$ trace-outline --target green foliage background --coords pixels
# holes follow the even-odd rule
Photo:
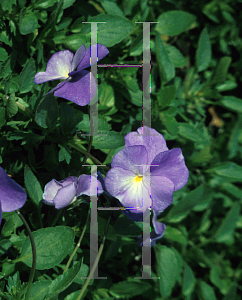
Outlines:
[[[28,193],[28,200],[21,211],[29,222],[37,242],[38,265],[30,299],[76,299],[84,283],[89,270],[89,233],[87,232],[68,272],[62,275],[64,267],[80,236],[85,223],[88,207],[83,203],[72,209],[64,209],[60,214],[52,207],[42,205],[42,195],[45,184],[53,178],[60,180],[72,175],[77,177],[82,173],[90,174],[90,168],[81,168],[84,156],[80,151],[87,149],[88,139],[80,134],[90,132],[88,107],[80,107],[63,99],[58,99],[51,95],[41,97],[57,84],[53,82],[37,85],[33,81],[35,73],[44,70],[51,55],[58,51],[68,49],[74,52],[83,44],[90,46],[90,25],[83,21],[107,22],[99,25],[98,42],[108,47],[110,52],[100,63],[121,64],[142,64],[142,25],[134,22],[160,22],[151,26],[151,71],[152,127],[165,136],[169,148],[181,147],[190,174],[189,181],[185,187],[175,192],[173,204],[162,213],[159,220],[168,225],[164,236],[152,249],[152,276],[160,279],[147,280],[133,279],[142,275],[142,248],[137,246],[135,237],[143,232],[140,225],[128,219],[120,212],[115,212],[110,225],[104,250],[99,265],[99,276],[108,280],[93,280],[84,299],[165,299],[234,300],[239,299],[242,292],[242,218],[241,214],[242,192],[242,98],[240,89],[242,78],[241,0],[197,1],[186,0],[176,1],[120,0],[116,1],[42,0],[0,0],[0,164],[14,180],[25,188]],[[138,128],[142,123],[142,69],[130,68],[98,68],[99,94],[99,133],[106,133],[105,137],[94,137],[91,154],[104,164],[110,165],[113,155],[123,147],[125,134]],[[2,265],[0,288],[0,299],[22,299],[31,266],[31,251],[25,229],[15,213],[3,213],[0,247]],[[102,238],[108,212],[99,212],[99,234]],[[111,206],[102,195],[100,201],[102,206]],[[95,164],[89,157],[86,163]]]

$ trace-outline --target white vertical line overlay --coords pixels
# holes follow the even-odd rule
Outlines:
[[[90,79],[90,95],[91,99],[93,99],[90,104],[90,136],[97,136],[98,134],[98,80],[97,71],[98,51],[98,46],[96,47],[91,47],[90,56],[90,64],[91,68]],[[105,22],[81,22],[84,23],[91,23],[91,41],[90,46],[95,45],[97,45],[98,37],[97,39],[98,32],[98,28],[97,24],[100,23],[107,23]],[[95,95],[94,95],[92,87],[95,83],[97,86],[97,91]],[[95,81],[96,82],[93,82],[93,77],[94,77]],[[92,77],[91,74],[94,76]]]

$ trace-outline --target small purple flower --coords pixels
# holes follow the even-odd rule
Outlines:
[[[27,195],[23,188],[19,185],[12,179],[8,176],[6,172],[0,166],[0,222],[1,224],[2,216],[2,212],[11,212],[20,209],[25,203],[27,196]]]
[[[58,182],[53,178],[45,187],[43,197],[43,203],[50,205],[54,205],[56,209],[60,209],[69,205],[75,201],[77,197],[82,195],[93,196],[97,194],[97,191],[91,190],[91,176],[83,174],[79,178],[72,176]],[[103,189],[101,184],[98,180],[98,193],[99,194],[103,193]],[[94,176],[93,176],[96,180],[98,179]]]
[[[97,44],[93,45],[86,50],[85,46],[83,45],[78,49],[74,57],[74,54],[68,50],[60,51],[52,55],[47,64],[46,72],[38,72],[35,76],[34,83],[39,84],[49,81],[59,79],[64,79],[64,81],[60,83],[53,89],[48,93],[54,92],[55,97],[61,97],[65,99],[69,100],[81,106],[87,105],[94,97],[97,91],[97,87],[94,76],[93,77],[92,73],[84,69],[90,66],[90,56],[93,49],[97,52],[98,61],[105,57],[109,52],[105,45]]]
[[[154,231],[151,235],[152,241],[162,237],[165,229],[165,225],[156,221],[158,215],[173,202],[173,192],[181,188],[187,183],[189,174],[180,148],[169,150],[166,145],[166,142],[163,136],[155,130],[146,126],[138,128],[137,132],[131,132],[125,136],[125,148],[119,151],[113,158],[111,165],[111,169],[107,174],[105,180],[105,186],[109,194],[118,199],[122,206],[128,208],[124,213],[130,218],[136,221],[142,221],[143,216],[142,211],[151,208],[153,211],[153,221]]]

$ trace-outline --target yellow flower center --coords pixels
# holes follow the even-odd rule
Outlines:
[[[143,177],[142,175],[137,175],[134,180],[136,181],[134,182],[138,182],[142,181]]]

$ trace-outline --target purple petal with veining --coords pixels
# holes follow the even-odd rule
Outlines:
[[[169,150],[168,149],[164,137],[154,129],[153,129],[146,126],[142,127],[138,128],[137,132],[133,132],[129,133],[125,136],[125,147],[136,145],[141,145],[145,146],[148,153],[148,159],[147,164],[151,164],[152,161],[158,153]]]
[[[119,167],[115,167],[110,170],[106,175],[105,181],[105,185],[107,190],[110,195],[118,199],[124,207],[137,209],[144,210],[151,206],[150,192],[148,186],[144,180],[137,182],[136,183],[135,179],[137,175],[133,172]]]
[[[69,80],[61,87],[56,90],[54,94],[55,96],[64,98],[65,99],[69,100],[77,104],[78,105],[83,106],[89,104],[95,95],[97,90],[97,86],[95,80],[93,76],[89,71],[84,70],[79,73],[79,74],[74,76]]]
[[[166,208],[172,203],[173,199],[172,194],[173,196],[174,189],[174,185],[172,181],[170,179],[163,176],[155,176],[151,175],[151,191],[152,207],[151,207],[153,210],[162,211]]]
[[[41,84],[41,83],[53,80],[60,79],[64,79],[68,78],[68,74],[72,71],[71,66],[72,59],[73,57],[73,53],[68,50],[63,50],[65,51],[60,51],[52,55],[47,64],[47,67],[45,72],[38,72],[35,76],[34,82],[37,84]]]
[[[86,52],[84,57],[79,65],[78,64],[77,71],[82,70],[91,66],[90,60],[91,54],[91,47],[93,51],[94,49],[95,55],[92,59],[92,65],[96,63],[106,56],[109,52],[109,51],[105,46],[100,44],[95,44],[97,45],[92,45],[92,46],[88,48]],[[95,58],[96,56],[97,60]]]
[[[72,61],[71,66],[71,70],[74,71],[76,69],[83,59],[85,55],[86,51],[86,49],[85,45],[82,45],[76,52]]]
[[[25,203],[27,196],[27,195],[23,188],[19,185],[11,178],[10,178],[4,170],[4,169],[0,167],[0,194],[1,208],[3,212],[11,212],[21,208]]]
[[[137,174],[138,174],[142,175],[145,171],[146,167],[142,167],[147,165],[147,157],[148,157],[146,148],[144,146],[140,145],[135,145],[130,147],[126,147],[122,149],[113,157],[111,165],[112,168],[116,167],[120,167],[124,169],[129,170]]]
[[[160,153],[158,154],[152,162],[152,164],[158,165],[160,166],[157,166],[151,167],[151,174],[154,175],[164,176],[168,178],[173,182],[175,186],[175,190],[181,189],[187,182],[189,176],[189,172],[185,164],[184,157],[180,148],[174,148],[174,149]]]
[[[77,186],[78,185],[74,182],[67,185],[63,187],[64,188],[59,189],[54,199],[54,204],[56,209],[60,209],[64,207],[69,205],[75,198],[76,196]]]

